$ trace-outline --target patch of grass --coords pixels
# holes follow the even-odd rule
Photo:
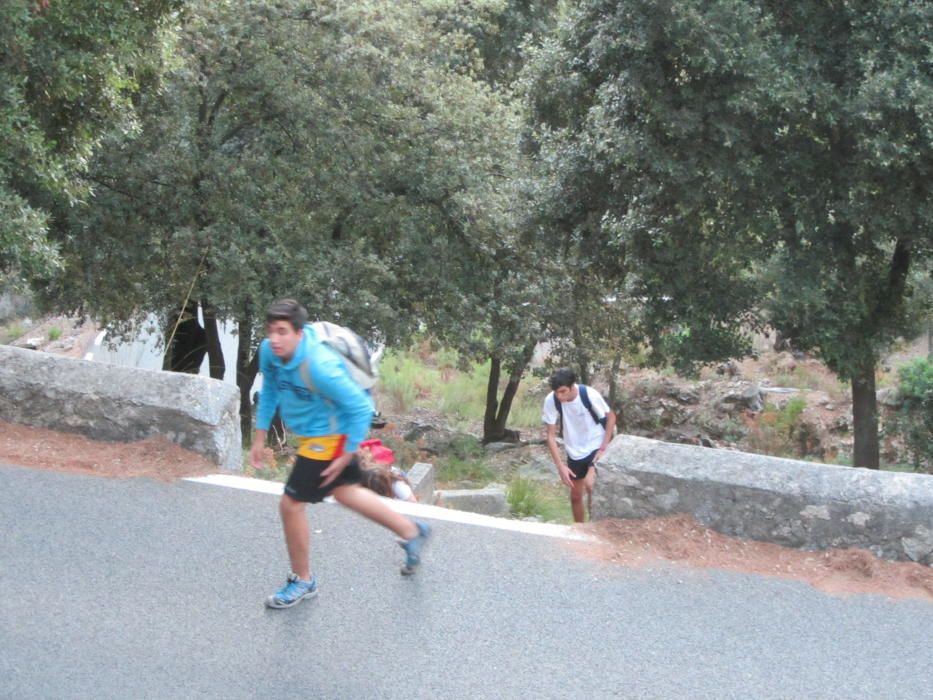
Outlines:
[[[573,522],[572,512],[566,490],[553,487],[520,477],[513,478],[507,488],[507,498],[511,512],[516,518],[537,517],[545,521],[567,523]]]
[[[468,481],[480,487],[484,486],[494,480],[496,476],[495,472],[480,460],[459,458],[454,455],[440,461],[437,465],[436,480],[441,483],[455,483]]]
[[[13,322],[3,330],[3,342],[8,343],[17,340],[25,334],[26,328],[21,324],[17,322]]]
[[[54,326],[49,329],[48,333],[48,337],[49,341],[53,342],[59,339],[62,334],[62,330],[59,328]]]

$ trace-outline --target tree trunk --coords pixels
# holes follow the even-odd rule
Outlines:
[[[875,370],[874,365],[862,370],[859,376],[853,377],[851,382],[852,390],[854,446],[854,466],[878,469],[880,465],[879,453],[878,422],[876,403],[875,380]]]
[[[494,357],[491,360],[489,375],[487,383],[486,402],[486,406],[484,414],[483,437],[483,443],[494,441],[496,438],[489,438],[494,434],[498,407],[498,386],[501,373],[501,359]]]
[[[617,353],[613,359],[610,370],[609,379],[609,392],[608,401],[610,408],[616,415],[616,424],[618,432],[624,432],[624,408],[622,403],[617,379],[620,371],[623,357],[621,353]]]
[[[501,402],[498,399],[498,385],[501,374],[501,362],[495,358],[491,361],[490,380],[487,386],[486,414],[484,418],[484,432],[482,442],[486,444],[493,442],[518,438],[518,433],[506,429],[509,414],[524,372],[532,357],[536,343],[530,341],[523,349],[522,355],[511,371]],[[493,375],[496,376],[493,384]]]
[[[212,378],[223,380],[225,373],[225,365],[216,315],[214,307],[202,299],[201,306],[204,319],[204,324],[209,362],[209,373]]]
[[[248,314],[244,314],[238,321],[238,342],[236,366],[237,385],[240,392],[240,417],[242,438],[244,446],[251,444],[251,437],[253,428],[252,419],[252,400],[251,391],[258,369],[258,351],[252,352],[252,323]]]
[[[933,362],[933,321],[932,319],[927,327],[927,359]]]
[[[588,354],[585,349],[585,345],[579,327],[575,321],[572,331],[572,335],[574,340],[574,353],[578,367],[578,381],[583,384],[590,385],[589,362]]]

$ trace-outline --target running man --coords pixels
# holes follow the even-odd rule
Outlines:
[[[412,575],[420,563],[420,554],[431,532],[427,523],[410,520],[393,510],[375,494],[360,485],[360,466],[356,454],[360,443],[366,436],[374,411],[370,397],[350,376],[340,355],[320,341],[307,320],[307,311],[294,299],[282,299],[269,306],[266,317],[266,337],[259,347],[259,364],[263,377],[251,454],[251,465],[261,469],[266,434],[277,408],[290,431],[299,436],[300,446],[280,503],[280,511],[291,570],[284,586],[265,600],[270,608],[287,608],[317,594],[317,582],[311,571],[309,527],[305,504],[320,502],[330,494],[339,503],[394,532],[400,539],[407,556],[401,574]]]

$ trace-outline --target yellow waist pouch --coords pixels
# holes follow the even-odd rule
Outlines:
[[[332,460],[339,456],[343,453],[343,449],[346,439],[346,435],[326,435],[328,436],[305,437],[299,438],[298,455],[311,460],[328,461]]]

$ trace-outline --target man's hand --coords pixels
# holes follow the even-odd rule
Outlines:
[[[266,440],[266,431],[257,430],[253,440],[250,452],[250,463],[254,469],[261,470],[265,468],[263,459]]]
[[[322,481],[320,485],[322,489],[334,481],[346,467],[354,457],[356,453],[344,453],[332,461],[330,465],[321,472]]]
[[[561,480],[563,484],[567,486],[568,488],[572,488],[571,472],[565,464],[561,463],[558,466],[558,472]]]

